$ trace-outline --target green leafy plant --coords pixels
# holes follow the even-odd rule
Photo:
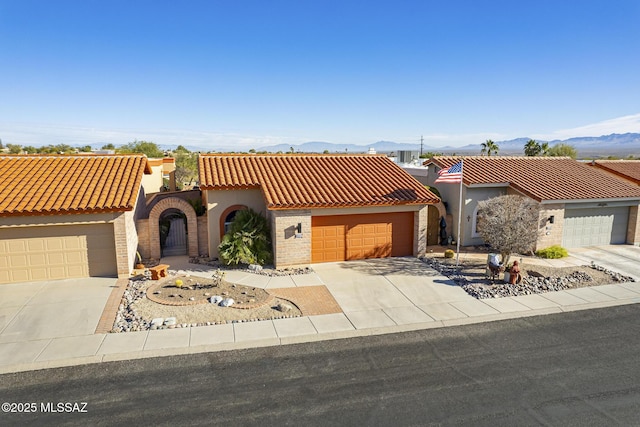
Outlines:
[[[196,214],[196,216],[203,216],[206,212],[206,208],[203,204],[202,198],[198,197],[199,198],[192,199],[188,199],[189,204],[193,207]]]
[[[557,259],[567,257],[568,253],[566,249],[558,245],[554,245],[547,248],[542,249],[535,252],[536,255],[542,258],[551,259]]]
[[[250,264],[256,264],[263,265],[272,262],[272,255],[269,226],[265,217],[258,213],[250,209],[245,209],[237,212],[230,226],[230,228],[223,238],[218,248],[220,260],[227,265]]]

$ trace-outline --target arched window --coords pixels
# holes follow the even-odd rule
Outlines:
[[[247,206],[241,205],[234,205],[225,209],[222,213],[220,217],[220,238],[221,240],[229,230],[230,225],[236,215],[238,211],[242,210],[247,209]]]
[[[239,210],[234,210],[227,215],[224,221],[223,229],[224,233],[223,235],[227,234],[230,228],[232,222],[236,215],[238,211]]]
[[[481,228],[481,221],[479,221],[478,214],[479,208],[476,204],[476,206],[473,213],[472,222],[472,237],[475,238],[481,237],[479,231]]]

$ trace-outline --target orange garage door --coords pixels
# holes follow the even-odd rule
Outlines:
[[[312,216],[312,262],[325,262],[412,255],[413,251],[413,212],[403,212],[399,213],[323,216]]]

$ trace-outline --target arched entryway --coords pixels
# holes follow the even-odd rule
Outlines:
[[[173,251],[177,256],[178,252],[191,256],[198,256],[198,240],[197,219],[196,214],[192,206],[184,200],[178,198],[170,197],[162,200],[153,207],[149,215],[150,251],[151,258],[160,259],[162,255],[167,256]],[[166,246],[168,239],[174,239],[168,243],[174,248],[168,253],[162,254],[162,246]],[[186,239],[186,248],[182,249],[180,241],[181,235]],[[167,227],[166,233],[161,231],[161,227]],[[173,234],[170,233],[173,227]],[[184,231],[182,227],[185,226]]]
[[[441,239],[440,220],[442,217],[446,217],[446,210],[443,203],[439,202],[438,204],[434,205],[428,205],[427,233],[427,246],[431,246],[440,244]]]
[[[161,257],[169,256],[188,255],[188,232],[186,216],[182,211],[175,209],[168,209],[160,215],[159,223],[160,237]]]

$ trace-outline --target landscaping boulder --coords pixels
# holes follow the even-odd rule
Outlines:
[[[226,298],[222,300],[219,305],[223,307],[228,307],[234,304],[234,300],[231,298]]]

